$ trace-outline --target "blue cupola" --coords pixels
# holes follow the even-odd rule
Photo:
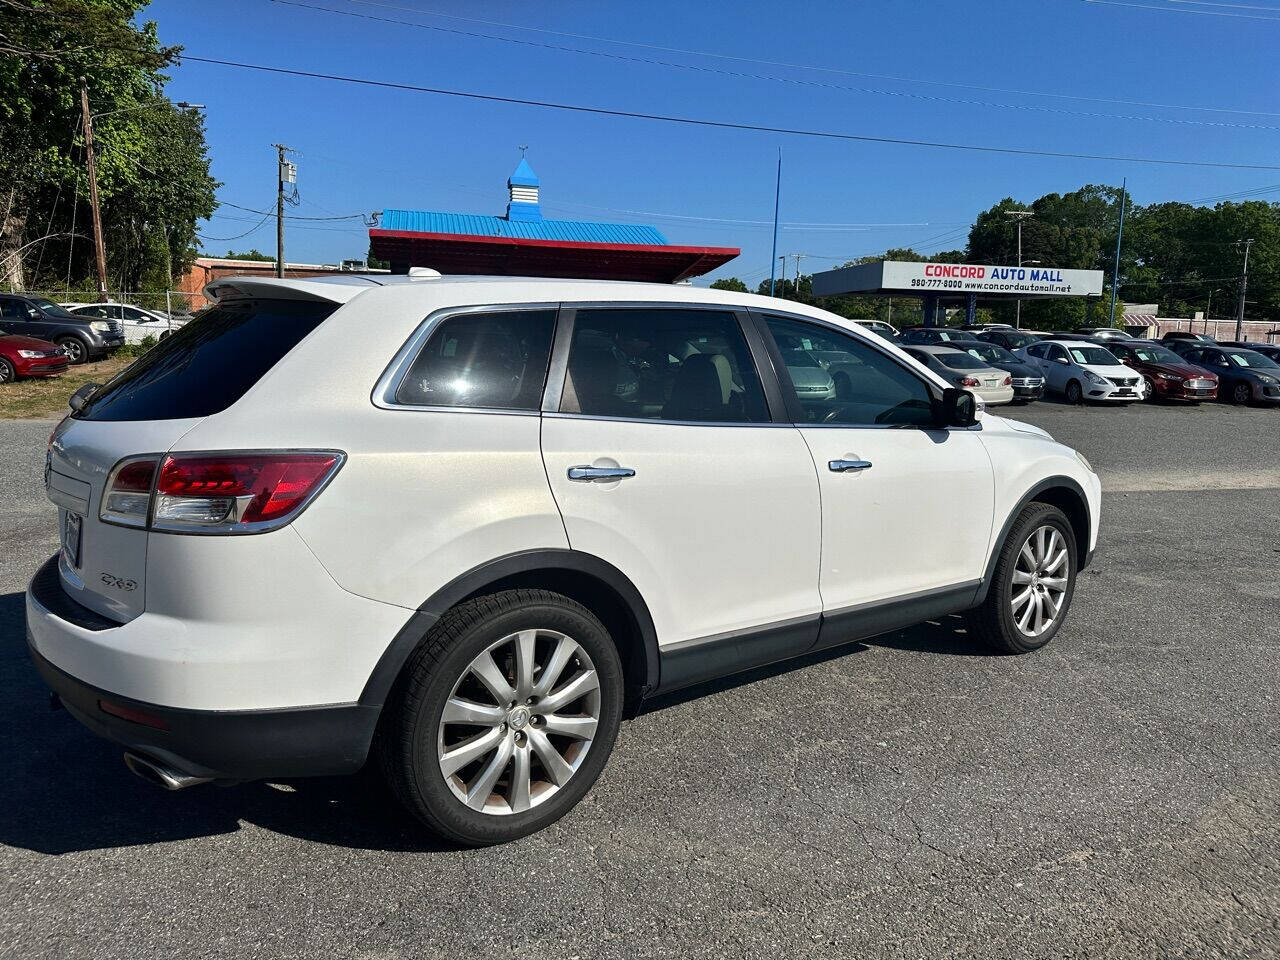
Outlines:
[[[524,157],[508,180],[509,198],[507,209],[507,220],[512,221],[542,221],[539,195],[540,181]]]

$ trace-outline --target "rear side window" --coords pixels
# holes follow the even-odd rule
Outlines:
[[[674,308],[577,309],[560,411],[595,416],[693,422],[765,422],[769,417],[762,388],[737,318],[733,312]]]
[[[397,389],[396,402],[409,405],[446,406],[530,410],[540,409],[556,316],[556,310],[529,310],[519,311],[457,314],[442,321],[417,357]]]
[[[280,300],[245,300],[217,305],[163,340],[93,394],[84,408],[74,416],[81,420],[122,421],[197,418],[218,413],[234,403],[299,342],[337,309],[337,304]]]

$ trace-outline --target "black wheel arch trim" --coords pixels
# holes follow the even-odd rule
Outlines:
[[[426,634],[445,613],[464,599],[512,577],[540,572],[565,572],[586,575],[600,581],[620,599],[637,628],[644,661],[641,697],[658,687],[660,665],[656,631],[647,605],[627,576],[611,564],[591,554],[569,549],[540,549],[512,553],[484,563],[455,578],[424,601],[399,631],[377,663],[358,701],[361,705],[382,706],[409,656]]]
[[[1080,484],[1072,478],[1064,475],[1056,475],[1043,479],[1027,490],[1007,516],[990,552],[982,581],[974,600],[974,606],[983,602],[993,579],[995,567],[1013,524],[1024,508],[1046,491],[1053,489],[1065,489],[1074,495],[1085,518],[1086,528],[1082,531],[1075,530],[1077,551],[1077,571],[1084,570],[1092,560],[1094,552],[1088,548],[1093,520],[1086,494]]]

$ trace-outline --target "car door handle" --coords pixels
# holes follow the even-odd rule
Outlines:
[[[870,461],[853,459],[838,459],[829,461],[829,469],[834,472],[853,472],[865,470],[870,468],[874,465]]]
[[[620,467],[612,468],[581,465],[568,468],[567,475],[569,480],[579,482],[591,482],[600,483],[620,480],[636,476],[634,469]]]

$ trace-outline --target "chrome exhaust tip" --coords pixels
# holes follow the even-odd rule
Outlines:
[[[200,777],[187,774],[160,762],[132,752],[125,752],[123,757],[126,767],[137,776],[166,790],[174,791],[209,782],[214,778]]]

